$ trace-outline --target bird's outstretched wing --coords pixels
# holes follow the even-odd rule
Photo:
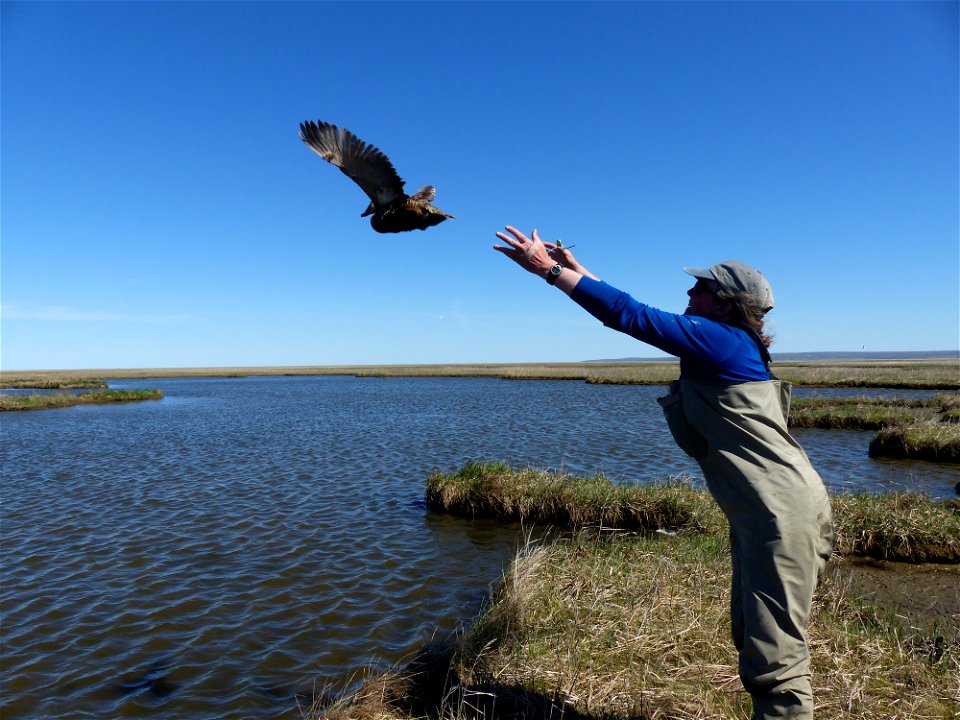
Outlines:
[[[388,157],[375,147],[361,140],[349,131],[324,122],[308,121],[300,124],[300,137],[303,142],[321,157],[337,167],[361,187],[375,205],[384,206],[403,194],[404,181],[400,177]]]

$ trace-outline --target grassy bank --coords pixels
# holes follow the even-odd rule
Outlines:
[[[435,474],[428,483],[428,503],[473,515],[496,515],[533,522],[568,518],[571,528],[594,527],[548,544],[522,547],[483,615],[461,635],[428,646],[408,665],[367,682],[360,691],[326,708],[314,707],[309,717],[362,720],[417,717],[472,718],[615,718],[691,720],[705,718],[748,720],[751,702],[740,685],[728,619],[729,553],[725,523],[705,495],[678,482],[657,488],[616,489],[601,478],[580,479],[531,470],[517,471],[495,464],[470,464],[453,475]],[[897,720],[956,717],[960,709],[960,649],[955,628],[935,624],[920,627],[851,595],[849,584],[833,562],[815,597],[810,633],[814,691],[819,719]],[[960,519],[955,511],[914,496],[833,498],[843,552],[872,552],[880,556],[929,557],[929,547],[960,560]],[[634,523],[633,532],[619,535],[594,532],[609,524]]]
[[[68,370],[0,372],[0,381],[26,380],[31,381],[57,380],[66,377],[133,379],[164,377],[213,377],[331,375],[352,375],[362,377],[494,377],[508,379],[578,380],[594,383],[641,384],[664,384],[678,377],[679,367],[675,360],[662,361],[630,361],[551,363],[360,365],[262,367],[179,368]],[[955,359],[926,359],[922,360],[892,360],[784,361],[775,363],[777,376],[798,385],[845,387],[920,388],[950,390],[960,390],[960,363]]]
[[[960,463],[960,394],[948,393],[925,399],[852,397],[846,398],[797,398],[792,402],[789,423],[792,428],[812,427],[830,429],[880,430],[869,445],[869,455],[873,457],[888,457]]]
[[[56,379],[23,378],[17,379],[5,379],[0,379],[0,388],[7,389],[90,389],[107,387],[107,383],[98,379],[74,379],[70,378]]]
[[[163,393],[159,390],[105,390],[76,394],[68,393],[17,395],[0,395],[0,411],[28,410],[58,408],[82,404],[101,404],[162,399]]]
[[[869,444],[869,456],[874,457],[887,457],[955,463],[960,463],[960,425],[955,422],[944,423],[931,420],[893,426],[882,429]]]
[[[953,418],[960,406],[960,393],[943,393],[930,398],[920,398],[916,399],[892,397],[879,398],[857,397],[835,397],[794,398],[790,410],[790,427],[814,427],[832,429],[855,429],[872,430],[894,425],[924,420],[936,420],[942,422],[956,422]]]
[[[435,473],[427,480],[426,501],[430,510],[475,518],[492,518],[571,529],[604,528],[643,534],[690,532],[725,537],[727,525],[724,517],[708,493],[680,480],[660,485],[617,485],[601,475],[584,478],[534,469],[514,470],[502,462],[469,463],[454,474]],[[960,513],[945,504],[930,501],[922,495],[893,493],[880,495],[858,494],[833,496],[832,500],[837,537],[837,552],[903,562],[960,563]]]

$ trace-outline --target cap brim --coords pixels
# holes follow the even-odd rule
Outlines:
[[[704,268],[684,267],[683,269],[686,273],[698,278],[708,279],[709,280],[716,280],[716,278],[709,268]]]

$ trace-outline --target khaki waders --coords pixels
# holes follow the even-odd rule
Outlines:
[[[738,651],[740,678],[753,700],[754,720],[793,719],[810,720],[813,716],[807,636],[808,620],[814,589],[833,547],[834,535],[829,499],[822,481],[803,450],[787,432],[790,384],[777,380],[736,383],[711,383],[682,379],[672,384],[670,395],[660,399],[673,436],[684,451],[699,462],[710,491],[730,522],[732,565],[731,612],[733,640]]]

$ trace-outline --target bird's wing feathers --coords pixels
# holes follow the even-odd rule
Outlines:
[[[431,185],[423,187],[410,197],[411,199],[418,202],[424,202],[428,203],[434,201],[436,194],[435,187]]]
[[[339,129],[330,123],[308,121],[300,124],[300,138],[309,147],[324,159],[336,166],[362,188],[375,205],[384,206],[403,193],[404,182],[400,177],[388,157],[375,147],[361,140],[346,129]]]

